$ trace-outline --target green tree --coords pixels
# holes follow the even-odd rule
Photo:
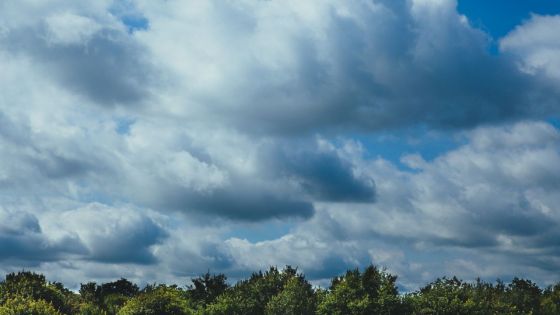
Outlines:
[[[510,304],[514,306],[516,311],[521,314],[538,314],[540,309],[540,299],[542,291],[536,284],[529,280],[521,279],[516,277],[512,281],[508,286],[506,293],[507,299]]]
[[[266,306],[265,314],[270,315],[310,315],[315,313],[316,301],[314,291],[311,285],[304,279],[303,275],[290,277],[280,293],[272,297]]]
[[[184,291],[180,290],[175,286],[160,285],[145,291],[128,301],[118,312],[119,315],[186,315],[193,314],[192,310],[189,308],[189,304]]]
[[[94,282],[89,282],[87,283],[82,283],[79,290],[79,293],[82,300],[88,302],[95,304],[99,304],[101,300],[101,288]]]
[[[110,294],[103,295],[100,306],[106,313],[111,315],[116,314],[117,314],[121,307],[122,308],[130,299],[130,298],[121,294],[115,293],[108,293]]]
[[[131,298],[139,293],[139,289],[137,285],[124,278],[119,279],[119,280],[102,284],[100,288],[101,295],[105,295],[116,294]]]
[[[84,303],[94,305],[99,309],[108,314],[116,314],[121,307],[130,299],[139,293],[139,289],[137,285],[124,278],[111,282],[105,283],[98,285],[94,282],[82,284],[79,291],[81,298]],[[93,308],[88,306],[90,310]]]
[[[275,267],[270,267],[270,269],[264,273],[260,271],[257,273],[253,273],[249,279],[240,281],[234,286],[230,288],[217,298],[215,302],[209,305],[206,310],[206,314],[249,315],[260,315],[264,314],[267,303],[282,290],[288,280],[297,274],[297,270],[288,266],[281,272]]]
[[[468,298],[467,292],[464,290],[464,286],[462,281],[454,277],[450,279],[445,278],[438,279],[435,281],[420,289],[420,291],[414,294],[412,300],[413,301],[415,314],[421,314],[426,315],[431,314],[436,315],[469,314],[469,308],[466,309],[464,305]]]
[[[320,294],[320,300],[317,310],[318,314],[362,315],[369,314],[398,314],[403,312],[403,307],[396,285],[396,276],[390,274],[380,270],[371,264],[361,274],[358,269],[350,270],[343,276],[333,278],[330,289],[324,293]]]
[[[544,290],[543,295],[541,301],[541,311],[543,315],[547,315],[560,314],[560,283],[555,284],[557,285],[551,286]]]
[[[450,279],[446,278],[438,279],[414,293],[409,295],[405,298],[412,306],[413,310],[413,314],[423,315],[434,314],[440,315],[463,314],[518,314],[515,307],[508,302],[505,298],[506,287],[499,280],[496,286],[482,281],[478,280],[473,284],[464,282],[454,277]]]
[[[2,306],[0,306],[0,315],[61,315],[61,313],[54,308],[50,303],[44,300],[36,300],[19,296],[5,300]]]
[[[64,288],[59,284],[52,284],[47,282],[44,276],[36,273],[25,271],[8,274],[3,282],[0,283],[0,305],[5,305],[9,300],[14,301],[37,301],[42,300],[53,306],[58,311],[65,314],[71,313],[71,308],[66,304],[67,298],[71,295],[71,291],[65,292],[61,292],[61,288]]]
[[[208,272],[200,277],[192,279],[193,284],[189,286],[187,291],[187,295],[192,302],[199,308],[203,308],[215,301],[217,297],[224,293],[229,286],[226,282],[227,278],[224,274],[212,275]]]
[[[78,310],[75,314],[80,315],[105,315],[108,313],[100,307],[101,306],[89,302],[85,302],[80,304]]]

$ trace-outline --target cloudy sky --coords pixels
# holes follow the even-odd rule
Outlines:
[[[210,1],[149,0],[51,1],[0,1],[0,273],[30,268],[73,287],[88,280],[107,281],[123,276],[140,283],[157,281],[186,284],[188,278],[209,271],[225,273],[234,279],[271,265],[294,265],[318,284],[348,269],[373,263],[399,275],[400,288],[411,290],[442,275],[456,275],[465,279],[528,277],[543,285],[560,280],[560,65],[560,3],[555,0],[384,0],[328,1],[270,0]]]

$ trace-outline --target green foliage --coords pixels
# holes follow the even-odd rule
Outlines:
[[[547,315],[560,314],[560,283],[553,286],[551,286],[544,290],[542,299],[541,300],[541,311],[543,315]]]
[[[110,293],[105,295],[104,295],[102,299],[101,306],[108,314],[117,314],[117,313],[122,306],[129,300],[129,297],[116,293]]]
[[[138,286],[123,278],[116,281],[103,284],[101,286],[99,289],[101,295],[111,295],[115,294],[123,296],[128,297],[128,298],[133,297],[139,293],[139,289]]]
[[[529,280],[514,278],[507,288],[506,293],[507,302],[514,307],[517,312],[523,314],[538,314],[540,309],[541,289],[534,283]]]
[[[82,315],[105,315],[108,313],[99,306],[91,303],[83,303],[79,305],[78,310],[75,314]]]
[[[15,273],[9,273],[4,281],[0,283],[0,305],[6,305],[10,301],[31,301],[38,301],[42,300],[54,307],[54,309],[64,314],[68,314],[72,312],[72,308],[69,302],[73,300],[73,293],[66,289],[59,283],[48,283],[43,275],[38,274],[26,271]]]
[[[161,285],[150,289],[129,300],[118,312],[119,315],[184,315],[193,314],[189,307],[184,291],[181,290],[174,286],[169,286]]]
[[[287,282],[279,293],[271,298],[267,304],[265,310],[265,314],[270,315],[310,315],[315,313],[316,301],[314,292],[311,285],[301,276],[293,276],[287,280]]]
[[[249,279],[238,282],[234,287],[230,288],[217,298],[215,303],[208,305],[206,312],[208,314],[238,314],[251,315],[264,314],[266,306],[271,299],[282,291],[289,279],[298,276],[296,269],[287,266],[283,271],[279,271],[276,267],[272,267],[264,273],[261,272],[253,273]]]
[[[413,306],[414,314],[436,314],[441,315],[450,314],[517,314],[514,307],[510,304],[505,303],[505,287],[499,281],[497,286],[477,280],[476,284],[470,284],[462,281],[454,277],[450,279],[445,278],[439,279],[427,285],[418,292],[408,296],[408,300]]]
[[[81,298],[85,301],[97,304],[100,301],[101,297],[100,298],[101,292],[100,287],[94,282],[88,282],[90,283],[81,284],[79,291]]]
[[[188,287],[187,295],[194,305],[195,304],[198,308],[203,308],[212,303],[217,299],[217,297],[223,294],[229,286],[226,281],[227,277],[222,274],[216,275],[212,275],[208,272],[200,277],[192,279],[193,285]]]
[[[17,297],[8,299],[4,301],[0,307],[0,315],[61,315],[50,303],[44,300],[35,300],[30,298],[26,298],[19,296]]]
[[[81,297],[84,302],[94,305],[101,311],[107,314],[116,314],[123,305],[131,298],[135,296],[139,293],[139,289],[137,285],[123,278],[119,279],[119,280],[98,285],[94,282],[82,284],[79,291]],[[83,311],[80,309],[81,312],[87,312]]]
[[[514,278],[508,285],[501,282],[489,283],[478,280],[474,282],[465,282],[454,277],[438,279],[415,292],[403,295],[399,294],[396,283],[397,277],[370,265],[362,271],[358,269],[350,270],[343,275],[332,279],[329,289],[315,288],[297,270],[288,266],[282,270],[272,267],[265,272],[253,273],[248,279],[238,281],[233,287],[227,284],[225,275],[212,275],[208,273],[192,280],[193,284],[184,289],[178,287],[158,284],[148,285],[141,290],[136,285],[125,279],[98,285],[93,282],[82,284],[78,294],[67,289],[60,283],[47,281],[43,275],[30,272],[10,273],[0,284],[0,315],[169,315],[281,315],[363,315],[367,314],[394,315],[446,315],[450,314],[501,315],[560,315],[560,282],[543,290],[529,280]]]
[[[383,271],[378,270],[375,266],[368,266],[362,274],[358,269],[348,271],[344,276],[333,278],[331,287],[327,293],[322,295],[317,310],[317,314],[363,315],[368,314],[398,314],[403,312],[403,307],[396,285],[396,277]]]

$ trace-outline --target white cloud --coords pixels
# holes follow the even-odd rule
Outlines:
[[[540,53],[556,48],[547,28],[557,17],[534,17],[502,41],[502,50],[518,57],[488,54],[489,37],[456,12],[454,1],[355,1],[351,2],[252,1],[234,2],[137,1],[132,8],[109,1],[0,2],[0,137],[0,220],[0,242],[13,249],[1,259],[36,265],[55,277],[58,268],[62,279],[108,279],[115,275],[141,280],[172,280],[208,270],[232,272],[236,277],[271,264],[297,264],[314,279],[322,279],[372,260],[393,268],[410,287],[444,270],[466,269],[490,275],[501,271],[483,269],[464,256],[471,254],[481,255],[484,262],[511,260],[503,272],[513,272],[527,265],[539,277],[557,265],[556,232],[560,164],[558,131],[544,122],[509,123],[521,117],[545,118],[557,112],[557,99],[548,77],[556,78],[554,55]],[[432,160],[413,152],[401,159],[410,172],[382,158],[368,159],[371,148],[353,138],[356,131],[371,135],[378,131],[418,125],[452,132],[486,123],[485,127],[466,132],[467,143]],[[251,242],[232,233],[245,222],[267,225],[271,220],[288,221],[295,227],[281,237]],[[128,10],[147,19],[149,26],[132,31],[121,20]],[[515,61],[521,61],[534,72],[545,71],[547,77],[520,72]],[[30,255],[38,243],[53,254],[49,256]],[[537,261],[519,256],[526,251],[538,256]],[[9,226],[18,227],[22,234],[13,233]],[[508,123],[491,128],[492,122]]]
[[[47,34],[47,41],[53,44],[85,44],[92,36],[94,34],[102,28],[101,26],[92,19],[67,12],[65,13],[51,16],[46,19],[46,23],[49,31]]]
[[[560,80],[560,43],[556,31],[560,26],[560,15],[549,16],[533,15],[530,19],[516,28],[500,41],[500,49],[505,52],[513,54],[519,58],[523,70],[532,74],[542,73],[556,80]]]
[[[560,192],[560,132],[549,124],[534,122],[523,122],[509,126],[480,128],[466,134],[468,141],[465,145],[444,154],[431,161],[423,161],[421,167],[413,173],[400,170],[390,163],[381,159],[362,162],[361,168],[377,181],[378,201],[374,204],[324,204],[310,221],[300,224],[296,230],[277,240],[253,243],[232,238],[226,242],[239,265],[254,269],[263,268],[272,263],[297,265],[313,275],[332,259],[342,266],[355,266],[370,263],[385,264],[402,275],[404,283],[413,288],[432,277],[443,276],[442,271],[472,278],[478,275],[490,277],[531,276],[548,283],[558,279],[545,278],[547,268],[558,267],[555,258],[559,249],[553,240],[557,237],[556,227],[560,222],[555,210]],[[500,270],[482,267],[482,261],[501,265]],[[471,255],[476,256],[479,263],[472,262]],[[420,271],[426,273],[421,277],[414,276]],[[532,254],[532,259],[521,253]]]
[[[542,110],[535,101],[555,102],[547,90],[532,84],[532,78],[523,73],[507,58],[494,58],[488,51],[490,37],[471,27],[465,17],[456,13],[454,1],[396,1],[354,2],[328,1],[302,6],[301,2],[253,1],[231,3],[209,2],[202,4],[194,2],[168,1],[164,3],[144,2],[140,6],[151,23],[149,31],[138,33],[136,38],[150,49],[161,67],[169,70],[171,87],[158,102],[158,107],[195,124],[201,120],[244,131],[290,134],[336,128],[376,130],[391,127],[422,123],[438,127],[462,127],[527,115],[542,115]]]

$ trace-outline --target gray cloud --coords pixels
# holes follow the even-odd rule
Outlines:
[[[369,263],[387,264],[402,274],[412,287],[433,277],[442,276],[445,272],[474,276],[487,274],[489,279],[499,276],[508,277],[514,275],[533,276],[547,283],[555,280],[543,275],[558,265],[557,255],[559,250],[556,232],[560,218],[555,212],[560,186],[541,186],[542,181],[549,182],[548,178],[560,178],[560,132],[547,123],[526,122],[508,126],[477,129],[466,134],[467,143],[438,157],[432,161],[426,161],[417,156],[407,156],[403,161],[418,172],[404,172],[385,160],[364,161],[357,166],[377,181],[378,200],[375,204],[363,205],[348,203],[342,206],[330,203],[322,204],[313,218],[282,238],[254,243],[245,240],[231,239],[227,243],[237,264],[250,269],[262,268],[271,263],[298,265],[309,274],[316,276],[336,273],[334,268],[361,265]],[[504,270],[484,270],[479,263],[471,259],[472,255],[493,263],[509,260]],[[472,266],[471,274],[460,269],[465,264]],[[420,270],[425,274],[421,278],[412,275]],[[386,257],[385,252],[393,253]]]
[[[150,95],[150,91],[156,83],[156,71],[150,64],[146,49],[124,30],[114,25],[104,25],[88,17],[67,13],[59,13],[41,20],[35,25],[9,29],[0,38],[0,47],[17,56],[22,56],[34,59],[36,65],[66,88],[89,99],[102,106],[129,105],[140,106]]]
[[[305,139],[297,143],[275,138],[268,138],[256,141],[242,134],[233,137],[235,145],[229,146],[222,141],[232,136],[221,131],[214,131],[212,137],[219,138],[215,144],[197,140],[185,140],[175,133],[175,128],[153,130],[151,126],[138,123],[131,129],[130,142],[158,141],[154,151],[146,151],[133,145],[126,154],[131,157],[122,173],[122,178],[110,189],[118,195],[126,196],[127,200],[156,209],[186,213],[218,216],[238,220],[258,221],[273,218],[285,218],[292,217],[309,218],[314,212],[313,201],[339,201],[374,202],[375,190],[373,181],[354,173],[353,162],[340,153],[341,148],[328,144],[329,148],[321,148],[320,140]]]
[[[9,211],[2,209],[0,211],[0,261],[8,265],[39,265],[41,262],[58,260],[69,255],[79,255],[85,253],[86,250],[78,238],[70,236],[63,237],[58,239],[53,239],[43,232],[37,218],[33,215],[29,213],[20,211]]]
[[[282,176],[293,180],[308,194],[318,201],[345,202],[373,202],[375,198],[375,189],[373,180],[369,178],[361,178],[354,173],[352,162],[339,155],[336,149],[316,147],[316,144],[310,143],[299,144],[290,143],[272,150],[262,157],[263,162],[272,164],[267,166],[275,176]]]
[[[106,263],[120,263],[153,264],[158,262],[152,247],[161,243],[168,237],[168,232],[153,219],[137,210],[126,208],[115,208],[97,204],[92,204],[81,208],[65,212],[61,217],[64,223],[54,223],[71,232],[78,235],[90,252],[82,259]]]
[[[175,94],[168,106],[186,117],[214,117],[234,128],[254,132],[277,132],[290,134],[323,130],[376,130],[420,124],[438,128],[465,128],[482,124],[557,113],[557,89],[520,70],[514,58],[489,53],[490,38],[483,32],[471,27],[465,17],[457,14],[454,1],[418,1],[391,3],[381,2],[346,3],[333,1],[302,8],[295,2],[260,2],[219,4],[212,2],[198,9],[198,15],[182,14],[191,11],[193,4],[172,2],[164,4],[174,13],[161,16],[150,11],[146,14],[154,27],[141,38],[155,53],[170,57],[163,59],[174,63],[173,55],[185,55],[185,64],[173,67],[176,75],[188,81],[188,92]],[[158,24],[168,25],[170,19],[175,22],[170,29],[158,28]],[[177,34],[181,34],[183,41],[176,42]],[[200,39],[201,32],[209,35]]]

